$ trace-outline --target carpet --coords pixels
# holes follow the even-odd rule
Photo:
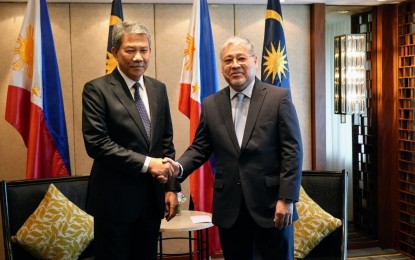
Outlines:
[[[390,259],[399,260],[397,259],[404,260],[408,260],[412,259],[400,253],[398,253],[396,254],[379,255],[369,256],[363,256],[347,257],[347,259],[379,259],[377,260],[386,259]]]
[[[393,249],[380,249],[379,247],[375,247],[373,248],[366,248],[362,249],[348,250],[347,260],[348,259],[354,259],[352,260],[359,259],[359,260],[366,259],[377,259],[379,260],[384,259],[405,260],[410,260],[411,258],[404,255]]]

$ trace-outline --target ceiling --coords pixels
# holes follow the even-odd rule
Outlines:
[[[370,6],[391,3],[396,3],[403,0],[385,0],[381,1],[375,0],[286,0],[281,4],[302,4],[323,3],[327,5],[365,6]],[[268,0],[207,0],[209,4],[266,4]],[[166,3],[164,4],[178,3],[189,4],[193,3],[193,0],[122,0],[123,3]],[[110,3],[112,0],[47,0],[47,2],[52,3],[56,2],[57,3],[66,3],[70,2],[79,3]],[[27,2],[27,0],[0,0],[0,2]]]

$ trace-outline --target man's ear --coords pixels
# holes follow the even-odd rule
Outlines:
[[[117,49],[114,47],[112,47],[111,50],[111,52],[114,57],[114,58],[118,60],[118,49]]]

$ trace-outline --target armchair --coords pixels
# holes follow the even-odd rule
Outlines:
[[[15,181],[3,181],[0,183],[1,187],[1,203],[5,259],[8,260],[32,260],[36,259],[20,246],[11,241],[11,236],[16,234],[19,229],[30,215],[34,212],[45,195],[51,182],[71,201],[83,210],[85,210],[88,182],[89,176],[74,176],[67,177],[44,179],[39,179]],[[78,259],[87,259],[92,257],[92,244],[90,244]]]
[[[347,209],[348,181],[347,183],[348,175],[344,170],[342,171],[303,171],[302,182],[302,186],[309,196],[322,208],[328,213],[342,221],[342,226],[323,239],[305,258],[309,260],[314,259],[335,259],[346,260],[347,254]]]

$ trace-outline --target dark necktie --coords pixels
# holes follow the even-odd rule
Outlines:
[[[138,111],[139,112],[146,131],[148,137],[150,140],[151,134],[151,123],[146,109],[144,105],[144,103],[140,96],[139,92],[139,88],[141,87],[140,83],[136,82],[133,86],[134,90],[135,90],[134,94],[135,104]]]
[[[246,96],[242,93],[239,93],[235,94],[234,98],[238,98],[237,103],[235,114],[234,123],[236,135],[238,140],[239,145],[240,147],[242,142],[246,120],[246,113],[244,113],[243,101],[245,97]]]

